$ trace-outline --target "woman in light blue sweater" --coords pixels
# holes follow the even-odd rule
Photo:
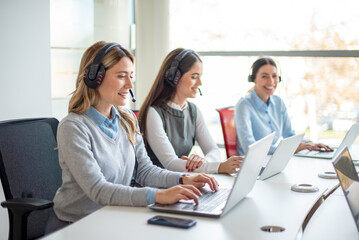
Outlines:
[[[254,83],[254,88],[244,97],[239,100],[235,107],[235,122],[237,137],[237,152],[242,155],[246,153],[249,145],[250,145],[271,133],[276,131],[276,135],[269,151],[272,155],[276,148],[276,143],[280,137],[286,138],[295,135],[295,131],[292,129],[290,119],[287,113],[287,109],[283,100],[279,96],[273,95],[281,79],[281,77],[275,61],[269,57],[261,57],[254,62],[251,68],[251,73],[248,77],[248,81]],[[318,143],[316,144],[310,141],[302,141],[295,152],[305,149],[312,150],[318,150],[323,149],[330,152],[332,149],[326,145]]]
[[[134,56],[118,44],[114,43],[98,42],[87,49],[82,58],[75,90],[69,104],[69,114],[60,123],[58,129],[58,141],[59,159],[62,170],[62,185],[58,190],[54,198],[54,210],[58,219],[64,222],[74,222],[85,216],[106,205],[145,206],[152,203],[171,204],[183,199],[193,199],[196,203],[201,194],[197,188],[209,184],[212,190],[217,190],[218,184],[215,179],[204,174],[189,176],[165,170],[154,166],[147,155],[136,119],[132,111],[125,108],[127,98],[133,87],[131,79],[133,75],[134,63]],[[131,179],[140,185],[148,187],[131,187]]]

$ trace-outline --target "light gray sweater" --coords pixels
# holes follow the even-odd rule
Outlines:
[[[87,115],[71,113],[59,123],[57,137],[59,153],[59,160],[62,171],[62,185],[58,190],[54,198],[54,209],[57,216],[60,220],[73,222],[85,216],[106,205],[116,205],[143,206],[147,205],[146,192],[150,189],[149,187],[137,188],[129,186],[130,184],[135,165],[135,157],[137,158],[138,166],[136,177],[136,182],[144,186],[148,186],[166,188],[171,187],[177,184],[179,173],[171,172],[154,166],[147,155],[141,135],[136,135],[136,143],[133,147],[120,123],[118,137],[114,140],[107,136]]]

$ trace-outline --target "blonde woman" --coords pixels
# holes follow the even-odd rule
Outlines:
[[[215,179],[204,174],[192,176],[183,175],[165,170],[154,166],[147,155],[134,113],[124,107],[130,91],[133,87],[131,79],[133,75],[134,63],[133,55],[117,43],[98,42],[87,49],[82,58],[75,90],[69,104],[69,114],[60,123],[58,129],[58,141],[59,159],[62,170],[62,185],[57,192],[54,198],[54,210],[58,220],[53,218],[48,225],[67,224],[76,221],[102,207],[108,205],[145,206],[152,203],[171,204],[183,199],[193,199],[196,203],[201,194],[196,187],[202,187],[207,183],[213,190],[217,190],[218,184]],[[149,186],[140,188],[130,186],[132,179],[142,186]],[[160,190],[154,187],[166,188]]]

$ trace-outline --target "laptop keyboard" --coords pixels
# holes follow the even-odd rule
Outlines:
[[[216,208],[221,204],[227,200],[231,189],[224,188],[220,188],[217,192],[213,192],[209,191],[204,193],[202,193],[202,197],[199,198],[199,204],[197,205],[189,204],[182,209],[192,209],[198,211],[203,211],[208,212],[212,211]]]

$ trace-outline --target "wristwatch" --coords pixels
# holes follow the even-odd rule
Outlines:
[[[190,176],[187,174],[182,174],[179,179],[179,184],[183,184],[183,178],[186,176]]]

